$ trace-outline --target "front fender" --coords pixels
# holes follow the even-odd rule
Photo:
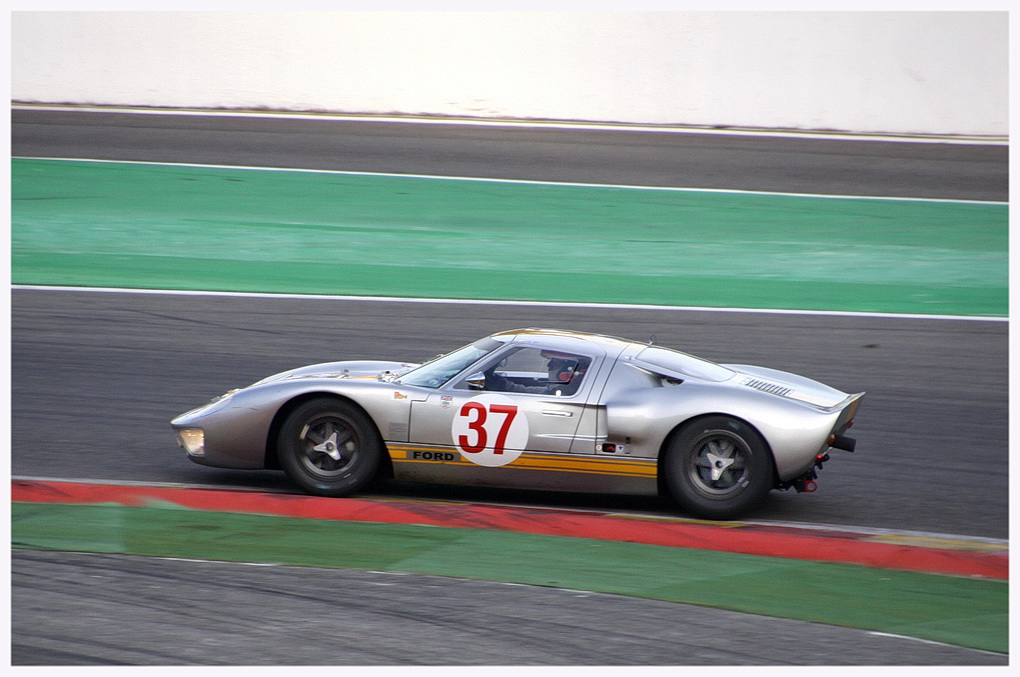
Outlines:
[[[349,399],[366,411],[385,441],[407,441],[411,397],[419,397],[415,390],[372,379],[366,380],[330,378],[288,378],[264,381],[245,389],[240,390],[215,402],[177,417],[170,423],[175,429],[196,428],[203,430],[205,441],[205,454],[201,457],[190,457],[198,464],[238,469],[261,469],[273,466],[267,457],[273,426],[281,409],[296,398],[315,396],[333,396]]]

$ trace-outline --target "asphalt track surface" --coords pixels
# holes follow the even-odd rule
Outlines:
[[[276,371],[337,358],[420,361],[506,327],[557,326],[634,337],[656,337],[657,342],[717,360],[767,365],[811,376],[850,392],[869,391],[853,432],[859,444],[855,454],[836,452],[820,473],[817,493],[775,492],[756,518],[997,538],[1008,538],[1007,476],[1002,467],[1007,437],[1006,322],[989,322],[642,310],[401,303],[362,301],[203,297],[15,289],[12,295],[13,475],[30,477],[188,483],[290,489],[282,474],[211,469],[189,463],[175,444],[168,420],[232,388],[244,386]],[[548,503],[582,507],[670,511],[670,502],[652,499],[406,486],[391,489],[414,496]]]
[[[254,567],[228,562],[204,562],[89,554],[16,551],[12,557],[13,605],[16,610],[13,654],[16,665],[596,665],[613,666],[636,665],[1004,665],[1003,656],[864,631],[699,607],[574,590],[373,571],[333,570],[286,566]]]
[[[185,483],[291,491],[281,474],[219,471],[190,464],[175,446],[168,419],[225,390],[292,366],[341,358],[425,359],[482,335],[513,326],[556,326],[656,340],[715,360],[762,364],[811,376],[847,391],[868,390],[857,428],[858,452],[836,456],[821,473],[817,494],[777,493],[754,518],[1003,539],[1008,537],[1007,323],[996,322],[517,306],[230,298],[14,290],[12,294],[12,474],[16,476]],[[338,589],[348,588],[366,630],[356,632],[366,653],[345,653],[349,663],[626,664],[882,663],[933,664],[996,662],[985,654],[844,630],[637,600],[462,581],[401,579],[410,588],[385,601],[367,573],[221,568],[216,564],[151,562],[132,558],[19,552],[14,555],[14,663],[232,663],[345,662],[309,649],[315,634],[296,651],[284,633],[307,626]],[[335,123],[326,134],[319,123],[13,112],[13,155],[200,162],[601,182],[993,200],[1006,200],[1006,148],[732,138],[447,128]],[[653,512],[674,511],[667,500],[386,485],[382,495]],[[472,609],[509,620],[498,635],[508,641],[481,651],[481,636],[461,654],[456,642],[422,643],[421,636],[440,617],[448,630],[476,623]],[[69,604],[64,580],[92,576],[120,580],[134,595],[73,596],[73,604],[94,604],[90,616],[55,618],[51,610]],[[89,634],[97,620],[181,636],[172,649],[127,646]],[[203,620],[183,629],[165,615],[167,589]],[[201,631],[239,617],[243,628],[216,646],[203,645]],[[628,616],[656,621],[605,628],[597,619]],[[447,600],[407,613],[406,598]],[[59,577],[33,576],[40,557]]]
[[[799,193],[993,201],[1008,201],[1008,147],[1004,145],[957,145],[941,143],[861,142],[841,139],[763,138],[754,136],[470,126],[404,123],[386,123],[187,116],[164,116],[13,109],[12,114],[12,155],[26,157],[51,157],[211,164],[567,182],[789,192]]]

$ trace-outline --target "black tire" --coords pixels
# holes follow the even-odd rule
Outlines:
[[[280,429],[278,437],[278,455],[281,466],[289,479],[305,491],[315,495],[334,497],[346,496],[360,489],[374,477],[381,461],[383,445],[372,421],[360,408],[349,402],[331,398],[319,398],[301,404],[287,416]]]
[[[718,520],[733,519],[759,505],[774,486],[774,467],[770,452],[759,434],[746,423],[726,416],[709,416],[694,421],[680,428],[667,445],[663,468],[667,485],[673,497],[683,508],[699,517]]]

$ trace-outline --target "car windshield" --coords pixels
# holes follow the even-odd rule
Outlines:
[[[719,382],[726,381],[736,373],[727,368],[709,361],[682,352],[660,347],[648,347],[638,354],[634,359],[697,379]]]
[[[402,375],[397,381],[404,385],[438,388],[472,364],[505,344],[492,338],[486,338],[447,354],[438,357]]]

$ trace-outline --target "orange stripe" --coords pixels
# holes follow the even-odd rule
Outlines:
[[[498,467],[559,472],[570,472],[635,477],[654,477],[657,473],[657,464],[652,459],[647,461],[615,458],[591,457],[570,457],[555,455],[526,453],[511,463]],[[440,460],[410,459],[408,453],[414,451],[426,451],[456,453],[459,459],[451,463],[471,463],[462,460],[458,450],[451,447],[389,446],[392,461],[400,463],[409,462],[432,464],[436,463],[443,464],[452,462]],[[395,455],[402,452],[403,457]]]

